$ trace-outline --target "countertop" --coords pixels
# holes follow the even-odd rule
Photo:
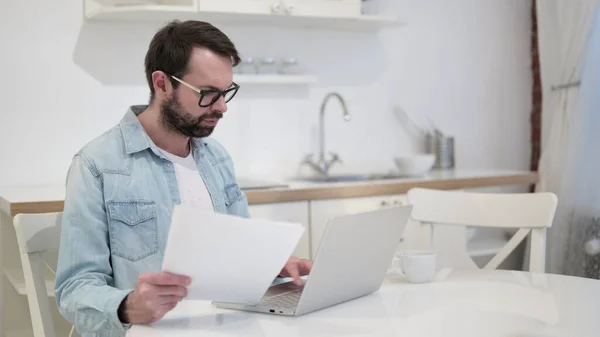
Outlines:
[[[288,317],[216,308],[210,301],[183,301],[162,319],[151,325],[135,325],[127,333],[128,337],[156,337],[161,336],[188,337],[270,337],[333,336],[374,337],[405,336],[418,337],[589,337],[599,335],[598,329],[600,281],[569,276],[504,270],[463,270],[441,269],[432,283],[410,284],[402,276],[390,274],[377,292],[297,317]]]
[[[301,181],[286,181],[287,186],[261,189],[252,189],[244,190],[248,198],[249,204],[257,204],[359,197],[386,195],[403,194],[413,187],[419,187],[441,189],[461,189],[534,184],[538,182],[538,173],[521,170],[438,170],[421,177],[401,178],[346,182],[332,182],[320,183]],[[41,185],[39,186],[22,186],[0,187],[0,211],[14,216],[19,213],[62,212],[65,193],[64,185]]]

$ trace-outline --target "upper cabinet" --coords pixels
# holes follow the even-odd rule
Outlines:
[[[361,31],[375,31],[388,27],[399,26],[400,22],[395,18],[375,15],[361,15],[362,0],[356,0],[126,0],[84,0],[86,19],[94,21],[156,21],[163,22],[175,19],[184,20],[192,19],[208,21],[216,25],[255,26],[267,26],[281,28],[329,29],[336,30]]]
[[[312,16],[319,17],[359,17],[361,14],[361,0],[281,0],[283,12],[288,15]]]
[[[281,10],[282,5],[280,0],[198,0],[200,12],[230,13],[249,14],[276,14]]]
[[[288,15],[326,17],[356,17],[361,15],[361,0],[199,0],[199,12],[243,13],[283,15]]]

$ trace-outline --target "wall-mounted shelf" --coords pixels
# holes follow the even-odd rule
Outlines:
[[[237,84],[242,85],[246,84],[259,85],[298,85],[311,84],[317,82],[317,77],[313,75],[295,75],[261,74],[234,74],[234,80]]]
[[[370,15],[364,15],[357,17],[337,17],[264,14],[213,12],[202,11],[193,6],[157,5],[138,5],[102,6],[93,0],[85,0],[85,18],[90,21],[124,21],[128,22],[143,21],[151,21],[166,22],[174,19],[185,20],[191,19],[207,21],[215,25],[251,26],[271,26],[283,28],[320,29],[335,30],[362,31],[376,31],[382,29],[401,25],[400,21],[394,18]]]

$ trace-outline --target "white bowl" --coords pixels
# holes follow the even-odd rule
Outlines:
[[[400,157],[395,157],[394,160],[400,174],[403,174],[413,176],[418,176],[423,175],[430,171],[435,163],[435,154],[417,154],[413,155]]]

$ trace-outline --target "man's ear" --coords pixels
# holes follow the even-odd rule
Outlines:
[[[160,71],[156,71],[152,73],[152,81],[155,92],[162,92],[163,94],[167,94],[171,91],[173,90],[173,89],[170,82],[168,77],[164,72]]]

